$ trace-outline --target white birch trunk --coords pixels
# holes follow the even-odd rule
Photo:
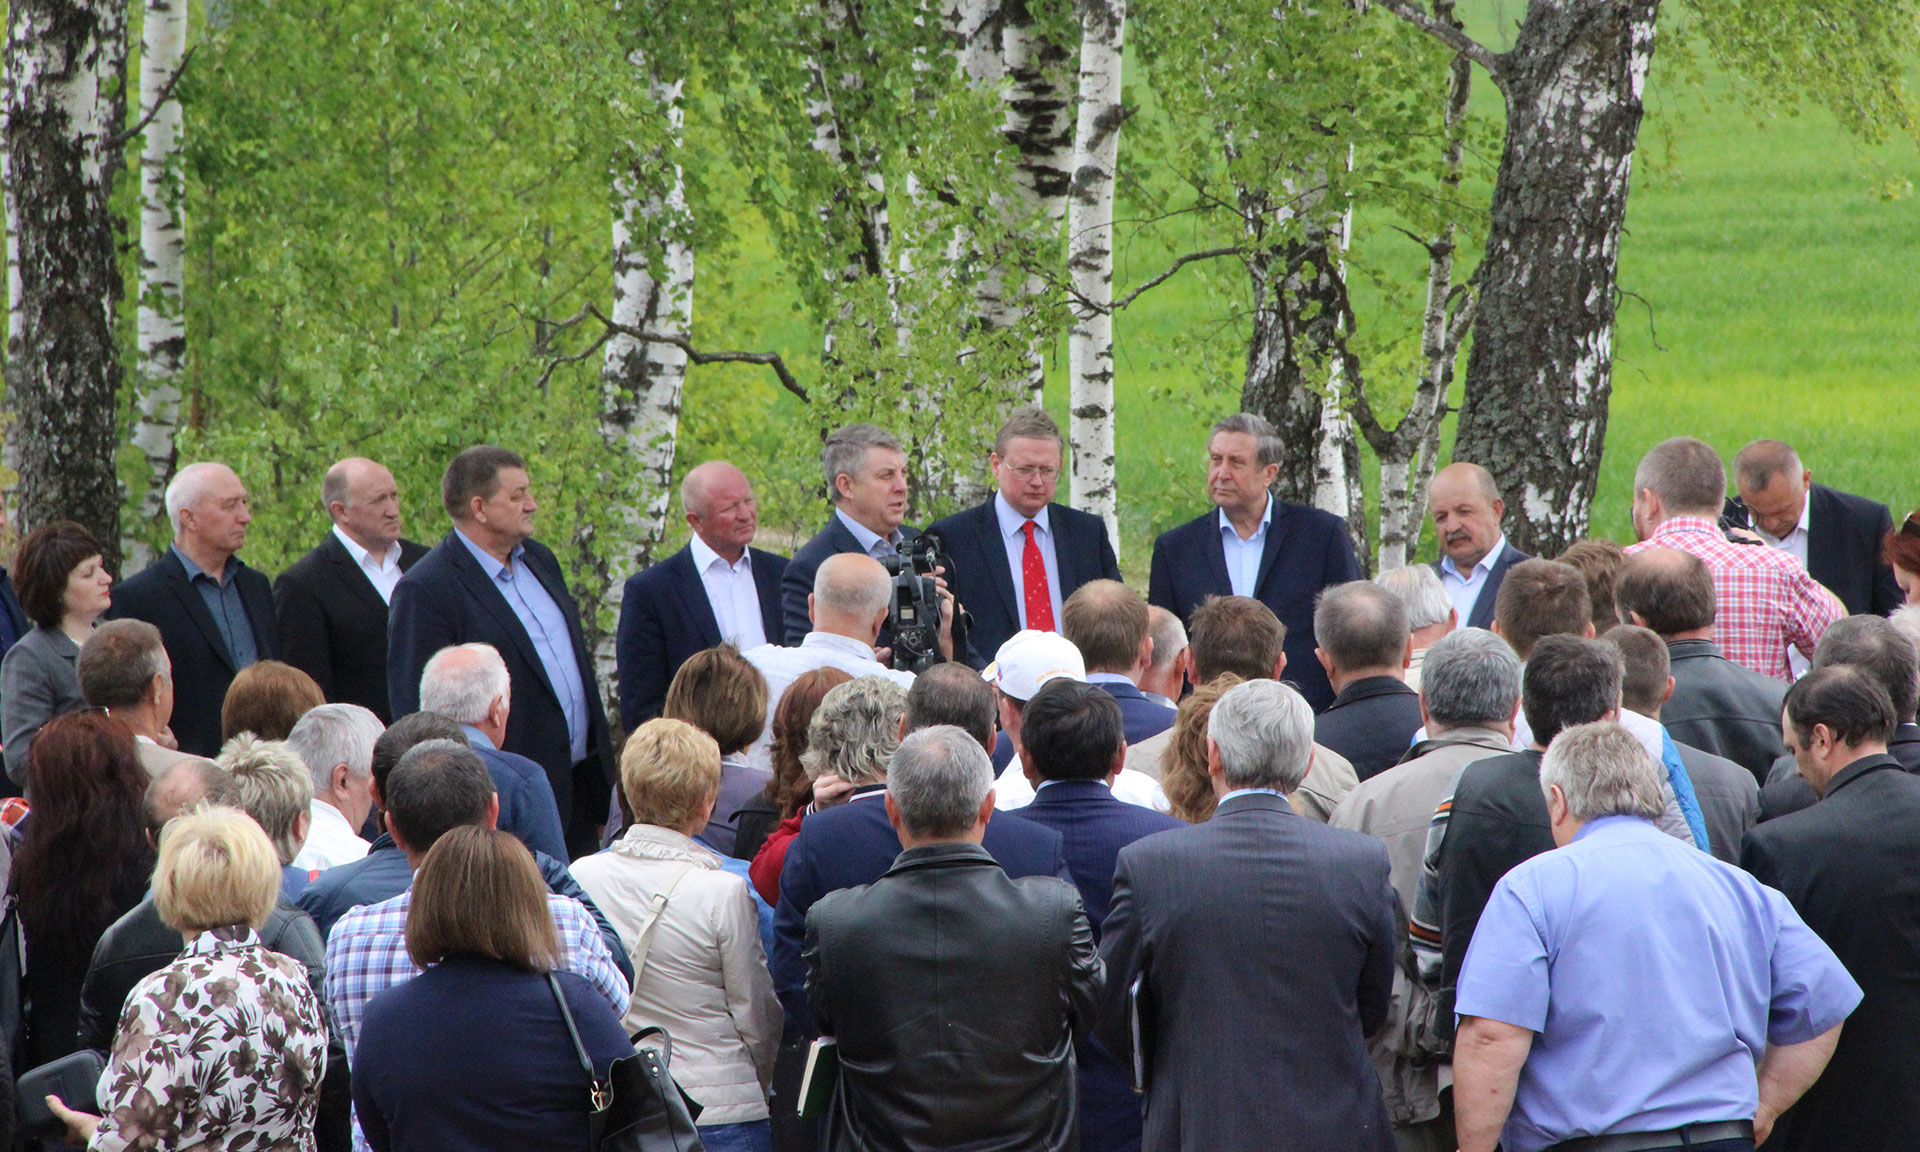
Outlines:
[[[184,59],[188,29],[188,6],[185,0],[147,0],[143,34],[140,85],[141,118],[148,120],[141,159],[141,254],[138,304],[135,415],[131,439],[147,462],[146,484],[123,546],[130,567],[144,567],[151,555],[141,533],[164,515],[164,491],[174,472],[185,344],[184,281],[184,173],[179,160],[184,114],[169,89]]]
[[[1003,0],[1002,57],[1007,84],[1003,87],[1003,136],[1018,150],[1015,211],[1033,231],[1026,238],[1044,267],[1056,257],[1074,169],[1074,125],[1068,114],[1067,67],[1072,54],[1037,33],[1025,0]],[[991,273],[990,300],[1001,307],[994,315],[983,309],[982,318],[1007,327],[1038,310],[1048,292],[1045,278],[1030,270],[1026,275],[997,263]],[[1025,380],[1026,402],[1040,404],[1044,384],[1044,365],[1037,337],[1028,352]],[[1018,280],[1017,299],[1008,299],[1009,280]]]
[[[847,251],[844,266],[827,274],[838,283],[849,283],[871,275],[893,278],[891,225],[887,207],[885,178],[875,153],[844,128],[835,93],[857,99],[864,96],[865,79],[859,68],[847,63],[848,54],[871,51],[864,46],[850,48],[845,41],[850,32],[852,12],[848,0],[829,0],[812,11],[823,24],[822,50],[802,62],[810,77],[806,108],[814,133],[811,145],[851,178],[818,212],[826,242],[839,246],[849,226],[857,232],[859,242]],[[823,363],[837,362],[837,325],[851,318],[850,302],[828,323],[823,338]],[[897,292],[890,286],[889,295],[897,303]]]
[[[1070,388],[1071,501],[1074,507],[1101,516],[1111,539],[1118,541],[1112,338],[1113,211],[1120,128],[1127,114],[1121,100],[1125,0],[1079,0],[1082,35],[1078,112],[1074,142],[1073,179],[1068,198],[1069,273],[1075,294],[1069,338]]]

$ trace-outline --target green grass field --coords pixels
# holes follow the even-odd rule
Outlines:
[[[1819,479],[1891,504],[1896,518],[1920,503],[1920,475],[1901,446],[1920,413],[1920,198],[1882,193],[1920,179],[1920,161],[1910,140],[1869,148],[1843,133],[1821,110],[1766,118],[1737,99],[1734,83],[1710,69],[1700,85],[1683,85],[1656,59],[1623,250],[1614,399],[1594,523],[1595,534],[1627,539],[1631,468],[1645,447],[1672,434],[1699,435],[1729,455],[1748,439],[1769,434],[1794,441]],[[1202,507],[1202,438],[1206,424],[1238,403],[1245,327],[1228,321],[1236,269],[1224,263],[1189,269],[1124,313],[1116,323],[1123,567],[1144,577],[1151,535]],[[703,267],[699,323],[731,347],[779,347],[804,360],[815,330],[792,310],[793,295],[763,236],[742,221],[735,250]],[[761,395],[776,420],[789,405],[755,369],[696,369],[687,401],[690,430],[701,440],[705,389],[719,388],[741,403]],[[1174,244],[1122,235],[1117,251],[1117,292],[1162,269]],[[1474,31],[1499,44],[1498,9],[1516,14],[1518,0],[1478,0]],[[1050,356],[1049,405],[1065,416],[1065,339]],[[1360,214],[1358,246],[1380,244],[1388,223]],[[1497,114],[1497,96],[1483,75],[1475,78],[1478,105]]]

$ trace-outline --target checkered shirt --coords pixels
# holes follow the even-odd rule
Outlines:
[[[1629,556],[1651,548],[1672,548],[1700,558],[1711,571],[1718,605],[1714,637],[1727,659],[1784,682],[1792,680],[1787,653],[1790,645],[1810,658],[1822,633],[1847,612],[1835,596],[1812,578],[1796,558],[1776,548],[1729,543],[1711,518],[1679,515],[1663,522],[1650,539],[1624,549]]]

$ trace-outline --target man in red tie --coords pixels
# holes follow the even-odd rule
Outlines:
[[[1020,629],[1057,631],[1065,599],[1089,580],[1120,578],[1112,543],[1100,518],[1053,503],[1062,468],[1063,440],[1056,422],[1038,407],[1016,409],[1001,426],[988,460],[997,491],[989,501],[930,526],[944,537],[952,564],[946,578],[960,603],[973,615],[971,638],[977,653],[990,654]]]

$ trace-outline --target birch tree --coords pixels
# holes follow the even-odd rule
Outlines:
[[[1126,14],[1125,0],[1077,0],[1081,24],[1080,76],[1071,183],[1067,205],[1068,269],[1073,291],[1072,325],[1069,331],[1069,391],[1070,497],[1073,507],[1102,517],[1110,539],[1119,540],[1115,459],[1112,309],[1114,191],[1121,127],[1129,112],[1122,102],[1123,38]]]
[[[180,154],[183,114],[174,90],[187,52],[188,8],[186,0],[146,0],[140,71],[140,118],[146,124],[140,167],[140,256],[133,440],[146,465],[133,514],[134,525],[151,525],[164,516],[164,490],[174,472],[186,335],[183,296],[185,263],[184,208],[185,177]],[[137,530],[123,540],[130,567],[144,566],[151,552]]]
[[[6,430],[8,457],[20,475],[17,497],[21,530],[63,517],[83,523],[101,540],[109,567],[117,567],[120,511],[114,464],[120,372],[114,337],[115,310],[121,293],[110,199],[121,158],[126,44],[125,9],[110,0],[13,0],[8,20],[3,94],[11,265],[6,400],[11,418]]]

